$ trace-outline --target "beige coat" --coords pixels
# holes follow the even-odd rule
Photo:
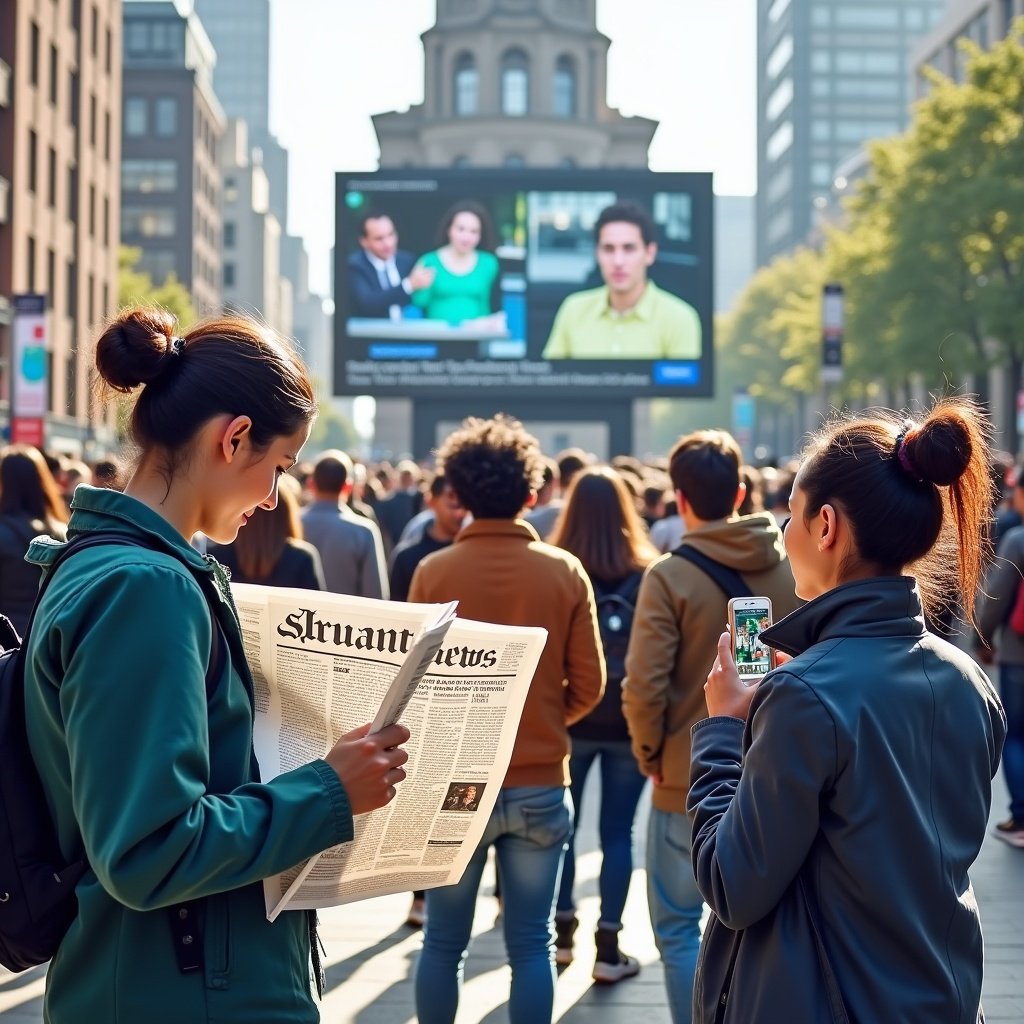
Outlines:
[[[540,541],[534,529],[522,520],[477,519],[462,530],[452,546],[429,555],[415,570],[409,594],[410,602],[459,601],[458,614],[464,618],[510,625],[539,626],[548,630],[547,641],[531,686],[504,786],[552,786],[569,784],[568,759],[570,747],[567,726],[581,719],[599,702],[605,686],[605,669],[591,584],[579,561],[573,555]]]
[[[623,683],[623,708],[631,736],[634,755],[645,774],[661,774],[663,783],[653,788],[653,805],[661,810],[684,814],[690,767],[690,728],[707,715],[703,686],[717,653],[718,639],[727,624],[727,596],[699,567],[670,553],[649,566],[640,589],[626,663],[626,677]],[[682,541],[739,573],[755,594],[771,598],[775,621],[799,606],[779,527],[769,512],[713,522],[688,532]]]

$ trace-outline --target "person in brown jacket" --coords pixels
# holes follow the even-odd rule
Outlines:
[[[656,941],[663,962],[673,1024],[690,1022],[693,981],[700,939],[700,922],[703,906],[690,863],[691,827],[685,809],[690,767],[690,728],[707,715],[703,686],[717,654],[717,642],[727,621],[727,595],[700,567],[671,552],[649,566],[639,592],[623,682],[623,707],[639,769],[653,781],[646,850],[649,910]],[[698,431],[679,439],[671,454],[669,470],[678,506],[686,528],[681,547],[688,546],[739,574],[754,594],[769,596],[777,619],[799,606],[780,530],[770,512],[738,517],[736,510],[746,494],[740,475],[742,455],[736,442],[726,431]]]
[[[419,1024],[450,1024],[455,1018],[479,886],[489,847],[494,846],[503,887],[505,940],[512,972],[509,1014],[512,1024],[544,1024],[551,1021],[554,994],[553,905],[563,858],[572,830],[567,726],[581,719],[600,701],[605,685],[605,669],[591,584],[577,557],[540,541],[532,527],[519,517],[543,480],[543,460],[536,440],[514,419],[501,416],[489,420],[469,419],[447,439],[438,456],[438,468],[473,518],[450,547],[429,556],[416,568],[409,595],[410,602],[458,601],[461,617],[504,624],[539,626],[549,635],[528,695],[508,771],[482,839],[458,885],[429,889],[423,950],[416,970],[415,991]]]

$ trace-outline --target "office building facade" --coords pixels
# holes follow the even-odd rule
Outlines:
[[[11,377],[11,298],[24,292],[46,295],[48,394],[45,443],[54,449],[91,454],[91,444],[110,435],[109,426],[91,406],[92,334],[116,304],[121,124],[121,0],[3,0],[0,4],[0,357],[3,361],[0,418],[6,425]]]
[[[271,41],[269,0],[195,0],[195,9],[216,49],[217,61],[214,76],[215,91],[228,117],[245,121],[248,127],[249,144],[262,150],[258,159],[266,174],[270,191],[270,208],[284,231],[287,226],[288,195],[288,154],[269,130],[269,112]]]
[[[142,249],[140,268],[160,284],[172,273],[186,286],[196,311],[203,316],[220,310],[222,301],[220,149],[226,121],[212,85],[215,52],[188,0],[126,0],[124,7],[124,80],[121,233],[123,244]]]
[[[281,273],[282,229],[270,207],[270,191],[268,178],[259,160],[260,152],[249,145],[246,124],[243,120],[230,119],[222,149],[221,169],[223,182],[223,300],[225,309],[256,317],[286,335],[292,334],[292,285]]]
[[[972,41],[982,49],[987,49],[1008,34],[1015,18],[1024,15],[1024,0],[951,0],[947,13],[933,29],[917,42],[913,51],[913,62],[917,97],[923,96],[928,92],[929,84],[924,69],[930,67],[959,82],[963,81],[967,56],[958,44],[963,38]]]
[[[758,183],[756,213],[756,255],[758,266],[806,241],[826,207],[837,170],[869,140],[893,134],[905,128],[913,95],[911,52],[913,43],[937,24],[946,9],[947,0],[758,0]]]

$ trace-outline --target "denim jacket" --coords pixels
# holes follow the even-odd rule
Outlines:
[[[899,1021],[903,1024],[976,1024],[979,1014],[984,952],[979,917],[968,873],[984,838],[1005,729],[1003,710],[985,674],[966,654],[925,630],[920,598],[913,578],[899,577],[852,581],[815,599],[761,634],[769,644],[795,657],[768,675],[757,689],[746,722],[718,716],[695,725],[688,811],[694,816],[692,858],[698,886],[714,914],[702,945],[694,992],[695,1022],[815,1024],[831,1020],[809,913],[815,912],[850,1021]],[[814,907],[809,912],[797,877]]]

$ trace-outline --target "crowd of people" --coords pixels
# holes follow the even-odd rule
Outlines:
[[[97,345],[97,371],[109,392],[137,392],[130,423],[135,460],[92,464],[15,445],[0,453],[0,609],[24,631],[40,579],[68,539],[98,530],[116,533],[132,549],[95,547],[69,558],[40,602],[27,639],[26,712],[29,738],[64,854],[89,860],[77,891],[79,912],[49,968],[45,1013],[54,1024],[82,1020],[317,1020],[315,915],[290,910],[268,924],[259,881],[352,836],[353,816],[391,801],[406,775],[405,726],[343,735],[323,758],[264,784],[252,753],[252,684],[231,602],[229,580],[423,602],[458,601],[461,615],[490,622],[545,627],[549,636],[527,698],[509,768],[478,846],[459,884],[414,893],[408,922],[425,927],[415,980],[416,1016],[425,1024],[454,1022],[484,866],[493,851],[501,888],[513,1024],[551,1020],[558,966],[572,962],[578,925],[573,842],[587,777],[599,776],[600,898],[593,979],[615,985],[641,970],[619,943],[633,867],[633,819],[648,790],[647,900],[674,1023],[832,1020],[978,1021],[984,950],[969,874],[986,834],[994,776],[1002,760],[1012,804],[996,835],[1024,849],[1024,482],[998,470],[982,411],[967,400],[942,401],[916,418],[852,416],[827,423],[792,466],[752,468],[728,432],[704,429],[681,438],[665,459],[596,459],[577,449],[546,456],[522,424],[504,415],[465,421],[440,447],[432,464],[365,462],[339,451],[304,453],[315,406],[307,372],[285,341],[242,317],[206,321],[180,337],[166,313],[135,309],[111,322]],[[741,682],[726,630],[729,598],[769,596],[777,620],[758,635],[773,651],[774,669],[754,687]],[[190,906],[203,905],[206,969],[190,976],[157,952],[169,946],[165,908]],[[452,810],[476,814],[483,785],[467,779],[445,796]],[[228,638],[224,665],[213,665],[213,631]],[[959,645],[943,638],[957,614],[966,626]],[[981,663],[998,661],[1000,700]]]

